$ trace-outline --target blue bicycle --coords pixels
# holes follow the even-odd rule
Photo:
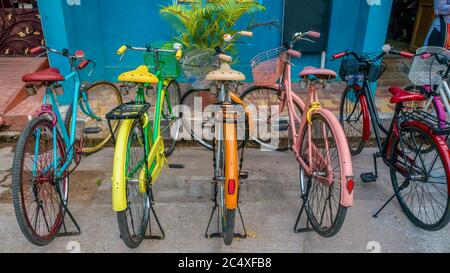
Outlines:
[[[104,114],[109,110],[103,108],[116,107],[122,103],[120,92],[113,84],[106,82],[99,82],[85,87],[81,82],[80,71],[92,64],[95,68],[95,63],[85,57],[83,51],[77,51],[73,56],[66,48],[61,52],[45,46],[32,49],[33,55],[45,50],[68,58],[72,72],[65,76],[61,75],[59,69],[51,68],[23,76],[22,80],[27,83],[27,91],[29,95],[35,95],[40,88],[45,88],[41,109],[35,118],[29,121],[19,138],[15,151],[12,172],[12,187],[13,203],[17,220],[22,231],[26,238],[32,243],[39,246],[47,245],[57,236],[78,235],[81,229],[68,209],[69,183],[69,175],[79,164],[83,153],[90,153],[103,147],[111,136]],[[64,92],[61,83],[72,79],[74,84],[73,99],[64,120],[59,109],[56,96]],[[67,232],[64,220],[66,215],[70,217],[78,231],[70,233]],[[83,145],[85,138],[90,140],[87,146]],[[60,228],[64,227],[64,232],[59,234]]]

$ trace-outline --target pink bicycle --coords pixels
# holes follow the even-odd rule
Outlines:
[[[354,179],[350,152],[344,132],[338,120],[329,110],[322,108],[317,94],[317,90],[324,87],[327,81],[336,78],[336,73],[330,70],[311,67],[306,67],[299,75],[306,85],[308,94],[305,102],[291,89],[291,57],[299,58],[301,53],[292,49],[295,42],[303,40],[312,41],[305,37],[320,38],[320,33],[310,31],[305,33],[296,33],[291,40],[281,47],[257,55],[251,62],[255,86],[244,92],[241,98],[246,106],[254,106],[258,113],[252,117],[253,124],[264,124],[268,126],[258,126],[258,131],[252,133],[254,138],[265,147],[271,147],[276,150],[280,142],[275,140],[287,136],[289,145],[299,164],[301,198],[303,202],[294,229],[296,233],[310,230],[309,223],[318,234],[324,237],[332,237],[339,231],[343,224],[348,208],[353,205],[353,199]],[[308,218],[307,227],[298,229],[299,220],[304,210]]]

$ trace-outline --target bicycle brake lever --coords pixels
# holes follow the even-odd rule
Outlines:
[[[123,58],[125,54],[124,53],[120,55],[119,62],[122,61]]]

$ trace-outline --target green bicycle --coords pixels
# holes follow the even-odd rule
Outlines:
[[[106,115],[109,121],[121,121],[115,145],[112,185],[112,196],[113,210],[117,212],[117,216],[121,238],[128,247],[133,248],[138,247],[144,238],[157,239],[164,239],[164,232],[153,207],[154,200],[152,189],[163,167],[168,166],[166,156],[170,155],[175,147],[180,125],[179,116],[174,109],[180,102],[180,89],[176,79],[181,71],[178,62],[182,54],[181,45],[166,43],[159,46],[155,44],[144,47],[123,46],[117,51],[117,55],[122,55],[128,50],[143,51],[147,65],[141,65],[137,69],[121,74],[118,79],[127,86],[138,86],[134,101],[122,104]],[[147,228],[150,223],[150,212],[154,215],[162,236],[152,236],[150,227],[150,237],[145,236]],[[146,100],[146,95],[152,88],[152,84],[157,86],[153,117],[148,112],[151,106]],[[149,71],[149,67],[153,69],[154,74]],[[173,168],[182,167],[173,165]]]

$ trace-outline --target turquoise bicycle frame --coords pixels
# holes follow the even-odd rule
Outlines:
[[[78,71],[73,71],[65,77],[65,81],[73,79],[74,83],[74,91],[72,103],[72,119],[70,125],[70,135],[66,128],[58,107],[57,99],[51,87],[47,87],[42,101],[42,105],[52,105],[51,113],[54,119],[53,134],[53,170],[54,168],[56,178],[61,177],[71,164],[74,158],[75,152],[74,146],[76,139],[76,126],[78,106],[78,99],[81,93],[82,105],[80,102],[80,107],[84,114],[98,121],[102,119],[94,115],[89,104],[86,92],[81,91],[81,81]],[[58,128],[66,148],[66,158],[64,159],[57,154],[57,140]],[[36,165],[39,148],[40,131],[38,129],[36,133],[36,139],[33,168],[33,175],[36,176],[36,171],[37,167]],[[45,173],[50,170],[52,166],[47,166],[44,170]],[[38,115],[42,115],[45,112],[42,112]],[[59,169],[58,166],[62,166]]]

